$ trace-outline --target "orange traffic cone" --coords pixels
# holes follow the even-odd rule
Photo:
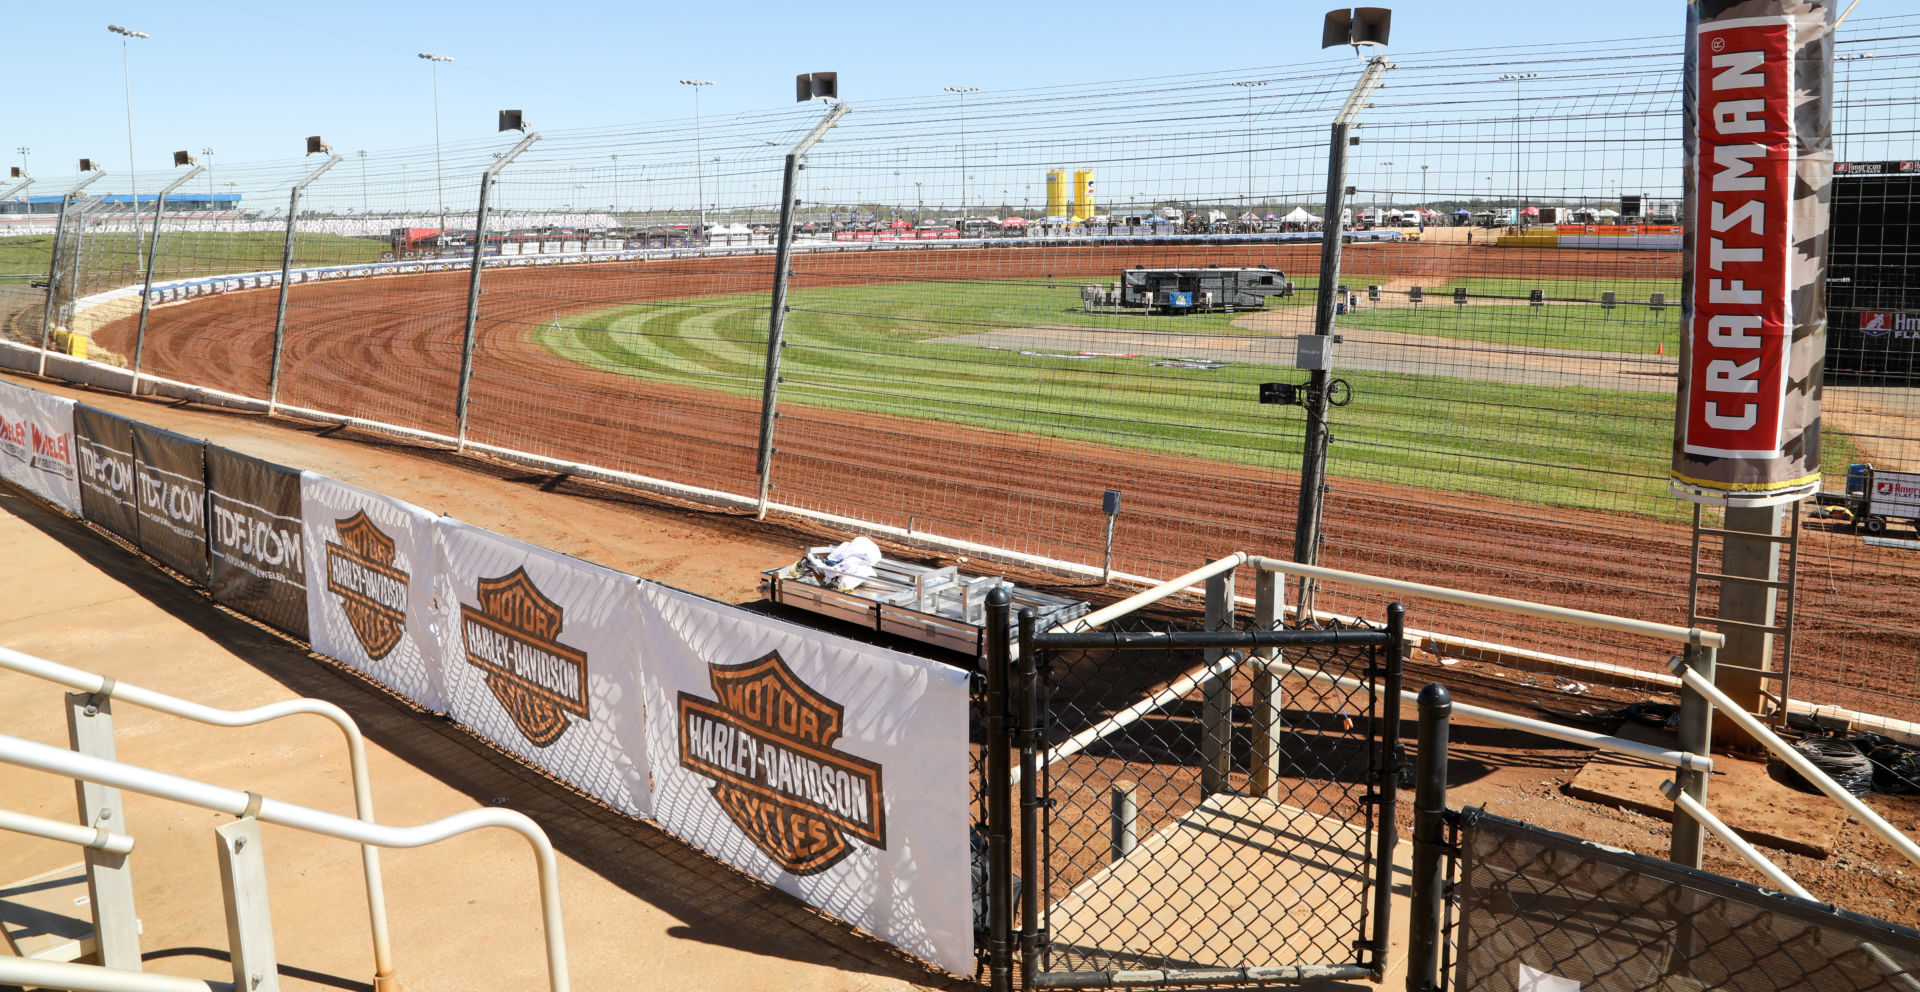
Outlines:
[[[1657,342],[1657,356],[1664,356],[1664,347],[1663,342]]]

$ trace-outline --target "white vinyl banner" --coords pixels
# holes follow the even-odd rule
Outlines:
[[[309,639],[315,651],[341,661],[432,711],[445,712],[448,704],[440,675],[442,655],[438,616],[433,609],[433,591],[435,515],[412,505],[310,472],[302,472],[301,486]]]
[[[443,517],[436,528],[438,560],[434,582],[444,639],[441,663],[450,716],[557,776],[633,816],[649,815],[650,791],[640,667],[642,609],[636,578]]]
[[[641,584],[648,610],[644,655],[656,819],[668,831],[722,860],[893,944],[959,975],[974,968],[969,866],[967,675],[956,668],[796,626],[652,583]]]
[[[44,499],[75,514],[81,514],[80,495],[73,430],[73,401],[6,382],[0,382],[0,476]]]

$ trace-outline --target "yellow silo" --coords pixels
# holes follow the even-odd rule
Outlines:
[[[1047,216],[1058,217],[1067,217],[1070,197],[1070,191],[1068,187],[1068,173],[1064,170],[1052,170],[1046,174],[1047,200]]]
[[[1094,171],[1085,169],[1074,172],[1074,216],[1083,219],[1094,216],[1095,207],[1093,191]]]

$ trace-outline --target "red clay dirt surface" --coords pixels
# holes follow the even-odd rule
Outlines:
[[[758,570],[790,562],[798,548],[843,536],[799,521],[756,522],[747,515],[624,492],[491,461],[453,456],[444,450],[319,424],[125,396],[25,379],[39,388],[283,464],[318,471],[506,534],[724,601],[756,604]],[[1452,806],[1481,805],[1500,815],[1657,857],[1667,853],[1668,827],[1654,817],[1573,799],[1563,791],[1594,754],[1579,748],[1458,718],[1453,733]],[[1920,923],[1920,873],[1855,823],[1842,825],[1825,860],[1778,852],[1767,853],[1816,894],[1848,908],[1912,925]],[[1607,709],[1640,696],[1602,685],[1575,699],[1521,672],[1468,660],[1449,666],[1418,650],[1405,678],[1410,687],[1438,679],[1453,688],[1456,700],[1536,715]],[[741,891],[762,888],[712,862],[688,854],[673,858],[677,871],[716,873],[706,887],[739,898],[791,902],[768,889],[757,899]],[[1018,581],[1107,603],[1125,592],[1018,568],[995,568]],[[471,757],[435,773],[461,780],[512,763],[473,741]],[[1876,796],[1869,801],[1909,833],[1920,831],[1920,800]],[[1708,844],[1707,869],[1757,883],[1760,876],[1714,842]],[[865,950],[840,942],[841,953],[898,961],[871,941]],[[1198,604],[1171,601],[1158,613],[1196,619]],[[1411,834],[1410,794],[1403,793],[1398,816],[1403,840]],[[889,554],[926,561],[925,552],[882,541]],[[586,833],[628,836],[636,827],[581,826]],[[1404,713],[1403,738],[1412,746],[1413,713]],[[552,791],[535,771],[518,770],[538,787]],[[839,634],[869,636],[856,628],[837,626]],[[896,648],[916,650],[912,642],[882,641]],[[1827,804],[1825,797],[1807,796],[1806,805]],[[592,814],[620,821],[610,810]],[[646,888],[644,867],[635,885]]]
[[[1164,576],[1237,549],[1290,558],[1298,481],[1295,474],[1022,434],[813,407],[787,407],[781,412],[772,498],[778,502],[1076,562],[1101,560],[1100,490],[1124,490],[1113,563],[1118,570]],[[739,495],[756,492],[757,398],[646,382],[562,360],[524,341],[529,325],[621,303],[767,291],[770,260],[750,256],[489,271],[478,322],[470,438]],[[1685,623],[1688,528],[1629,514],[1569,510],[1336,477],[1327,498],[1322,565],[1671,623]],[[451,435],[467,275],[449,273],[301,285],[291,288],[280,402]],[[1908,554],[1814,527],[1803,550],[1795,665],[1796,697],[1901,719],[1920,719],[1911,691],[1920,638],[1912,622],[1920,575]],[[1107,278],[1126,265],[1268,264],[1294,275],[1316,270],[1318,246],[1012,248],[798,256],[796,288],[937,279]],[[266,395],[274,291],[251,291],[160,307],[151,314],[144,370],[253,397]],[[1346,279],[1490,277],[1677,279],[1677,252],[1573,251],[1535,252],[1435,244],[1359,245],[1347,251]],[[1662,672],[1667,653],[1659,644],[1604,645],[1578,633],[1452,610],[1445,628],[1454,633]],[[135,322],[129,318],[101,330],[98,344],[130,356]],[[1322,598],[1322,609],[1379,612],[1377,601]]]

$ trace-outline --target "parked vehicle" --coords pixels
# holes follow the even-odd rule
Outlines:
[[[1820,492],[1815,499],[1828,517],[1850,521],[1856,530],[1872,535],[1883,535],[1891,523],[1904,520],[1920,531],[1920,472],[1900,472],[1875,469],[1872,464],[1857,463],[1850,465],[1844,493]]]

